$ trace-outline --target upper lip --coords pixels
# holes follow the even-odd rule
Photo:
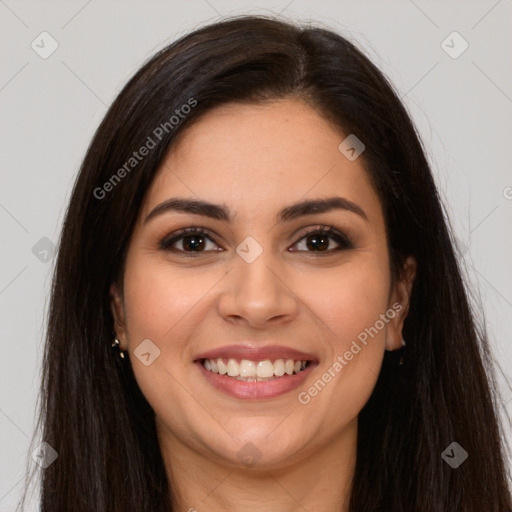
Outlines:
[[[258,346],[247,344],[238,344],[236,345],[229,345],[216,348],[200,354],[195,357],[195,360],[224,358],[241,359],[256,361],[283,359],[292,359],[296,361],[317,361],[315,357],[311,354],[307,353],[288,347],[276,345]]]

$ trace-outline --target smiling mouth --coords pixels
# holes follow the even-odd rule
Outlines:
[[[267,360],[258,361],[243,359],[239,360],[231,358],[215,358],[211,359],[201,359],[200,362],[206,370],[214,374],[222,375],[237,380],[247,382],[260,382],[276,380],[301,373],[311,364],[311,361],[304,360],[284,359]]]

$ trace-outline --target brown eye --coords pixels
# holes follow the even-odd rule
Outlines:
[[[204,249],[206,242],[205,237],[201,235],[188,235],[184,237],[181,237],[182,243],[184,250],[188,250],[197,251]]]
[[[312,250],[316,250],[323,251],[328,249],[330,240],[330,237],[322,233],[323,234],[318,234],[308,235],[306,238],[307,242],[306,243],[308,249]]]
[[[331,228],[324,228],[322,229],[317,229],[306,234],[295,244],[300,247],[295,251],[300,252],[330,253],[346,249],[353,248],[353,245],[347,237]],[[333,246],[333,242],[338,245]]]
[[[205,231],[200,228],[187,228],[171,235],[162,240],[159,244],[160,249],[178,253],[187,253],[187,255],[198,255],[204,252],[218,251],[219,247],[209,235],[207,235]]]

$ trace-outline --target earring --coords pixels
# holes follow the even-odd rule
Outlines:
[[[404,339],[402,337],[402,342],[401,355],[399,361],[399,365],[403,365],[404,363],[404,355],[406,348],[405,350],[406,343]]]
[[[125,357],[125,351],[121,349],[120,342],[117,338],[116,335],[111,346],[114,352],[117,352],[120,358],[124,359]]]

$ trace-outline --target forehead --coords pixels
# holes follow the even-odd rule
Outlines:
[[[280,207],[299,200],[340,195],[378,210],[380,206],[361,159],[350,161],[337,148],[347,135],[305,102],[288,99],[261,104],[230,104],[217,107],[208,112],[183,132],[167,154],[147,194],[143,214],[147,214],[154,206],[171,197],[186,197],[225,203],[238,217],[271,214]]]

